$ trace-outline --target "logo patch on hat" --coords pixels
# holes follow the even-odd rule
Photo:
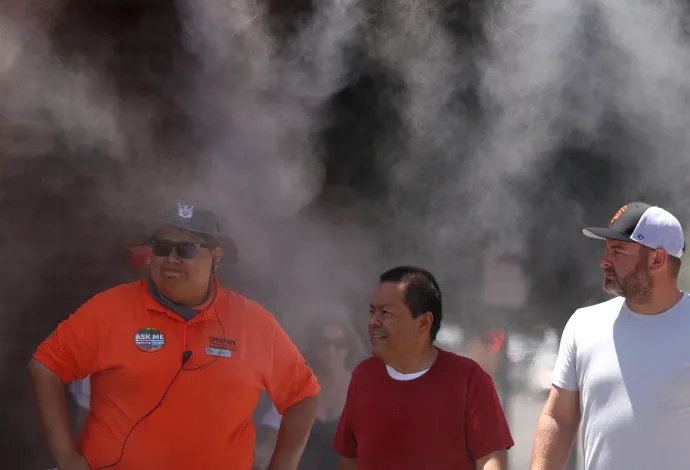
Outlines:
[[[627,207],[627,205],[624,205],[624,206],[620,208],[611,220],[610,223],[612,223],[616,220],[626,211]]]
[[[157,351],[163,347],[165,343],[165,337],[161,331],[151,328],[143,328],[135,333],[134,340],[137,347],[142,351],[149,352]]]
[[[183,218],[187,219],[191,219],[193,216],[194,210],[194,206],[192,205],[183,205],[179,203],[178,204],[178,215]]]

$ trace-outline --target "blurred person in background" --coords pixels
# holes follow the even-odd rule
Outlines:
[[[532,456],[531,470],[562,470],[581,426],[586,470],[671,469],[687,468],[690,461],[690,349],[690,297],[678,289],[678,275],[685,246],[683,230],[678,220],[666,210],[635,201],[624,206],[615,214],[608,227],[583,229],[584,235],[603,241],[605,251],[600,263],[604,273],[603,289],[616,297],[602,303],[577,310],[569,320],[562,335],[550,394],[538,423]]]
[[[338,422],[344,405],[352,371],[366,356],[362,343],[352,325],[352,320],[346,312],[332,314],[327,307],[306,330],[305,348],[301,349],[318,378],[321,389],[315,421],[308,441],[299,464],[299,470],[336,469],[338,464],[338,456],[332,446]],[[255,469],[263,470],[267,468],[274,449],[281,418],[275,406],[271,406],[260,423],[268,428],[263,441],[257,447]]]
[[[370,304],[369,334],[374,357],[365,360],[353,372],[344,408],[333,444],[340,455],[339,470],[415,470],[429,468],[437,470],[505,470],[507,466],[507,450],[514,444],[491,377],[473,360],[440,349],[434,345],[442,320],[442,301],[440,288],[431,273],[418,267],[400,266],[381,274]]]
[[[319,386],[312,371],[272,315],[257,304],[219,285],[214,273],[224,255],[233,262],[237,256],[235,242],[221,231],[218,219],[210,210],[179,204],[156,219],[151,231],[152,254],[148,278],[97,294],[60,325],[39,347],[29,365],[32,389],[48,444],[61,470],[84,470],[114,467],[123,470],[150,468],[178,469],[227,467],[249,470],[253,462],[255,432],[251,418],[262,390],[266,391],[283,415],[270,470],[294,470],[306,443],[316,411]],[[70,429],[63,383],[91,376],[91,411],[76,445]]]

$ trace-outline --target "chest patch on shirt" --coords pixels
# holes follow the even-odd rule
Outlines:
[[[234,340],[229,340],[229,339],[210,336],[209,339],[208,346],[206,349],[206,354],[211,356],[232,357],[232,352],[236,350],[236,344]]]
[[[207,349],[206,347],[206,354],[211,356],[232,357],[232,351],[225,349],[216,348],[212,348],[208,347]]]
[[[151,328],[143,328],[135,333],[134,340],[137,347],[142,351],[149,352],[157,351],[163,347],[165,343],[165,337],[161,331]]]

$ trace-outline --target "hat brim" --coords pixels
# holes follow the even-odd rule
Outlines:
[[[223,249],[223,254],[221,260],[221,264],[232,264],[237,262],[239,258],[238,255],[238,249],[236,244],[234,240],[228,236],[222,235],[212,235],[214,239],[218,242],[219,246]]]
[[[588,227],[582,229],[582,233],[587,237],[592,239],[603,240],[614,240],[631,242],[635,241],[628,236],[622,233],[615,230],[609,228],[599,227]]]

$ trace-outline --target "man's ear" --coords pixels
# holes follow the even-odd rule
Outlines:
[[[214,266],[216,269],[220,265],[223,255],[223,251],[222,247],[216,247],[213,252],[213,258]]]
[[[665,267],[668,261],[668,254],[663,250],[655,250],[650,253],[649,268],[650,270],[655,271]]]
[[[431,328],[433,321],[433,314],[429,311],[426,312],[419,316],[419,324],[421,332],[425,332],[429,330]]]

